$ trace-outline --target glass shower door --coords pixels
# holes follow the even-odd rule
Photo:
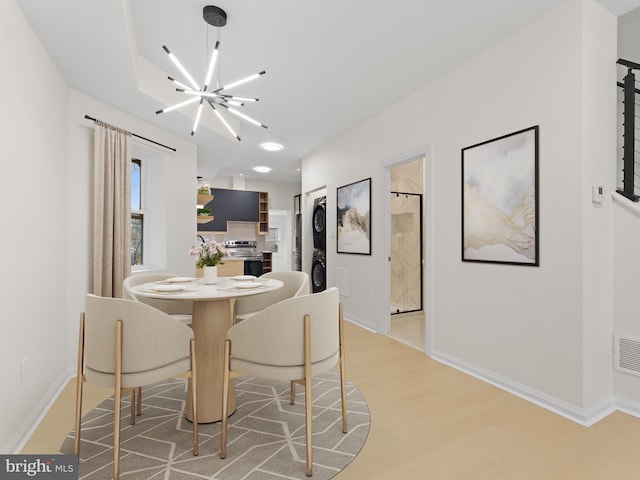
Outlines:
[[[391,314],[397,314],[422,310],[422,282],[423,276],[422,255],[422,194],[391,192]]]

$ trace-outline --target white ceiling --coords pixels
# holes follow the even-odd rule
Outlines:
[[[369,0],[16,0],[70,87],[192,141],[198,145],[198,171],[202,176],[241,175],[277,181],[298,182],[301,158],[469,58],[541,16],[562,0],[398,0],[394,2]],[[155,115],[155,110],[182,100],[166,77],[182,78],[161,47],[166,45],[200,83],[204,79],[210,47],[220,35],[220,78],[222,85],[264,69],[267,75],[238,88],[234,93],[261,98],[259,103],[246,105],[244,112],[270,127],[266,130],[228,116],[238,128],[243,141],[236,143],[217,121],[210,108],[204,110],[202,127],[190,138],[195,108]],[[227,11],[228,25],[219,29],[207,25],[202,18],[202,8],[213,4]],[[617,16],[640,6],[640,0],[598,0]],[[277,153],[263,152],[258,145],[266,141],[282,142],[286,149]],[[257,164],[274,168],[270,174],[257,174],[250,169]]]

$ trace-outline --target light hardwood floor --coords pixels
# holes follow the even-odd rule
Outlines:
[[[391,315],[390,320],[390,336],[399,341],[415,348],[423,352],[425,351],[425,318],[423,312],[410,313]]]
[[[363,393],[368,403],[372,422],[369,436],[361,452],[347,468],[334,478],[338,480],[388,479],[487,480],[550,479],[613,480],[640,479],[640,419],[617,412],[588,429],[521,399],[430,359],[415,349],[347,323],[345,327],[347,376]],[[24,449],[24,453],[55,453],[73,424],[74,398],[72,381]],[[86,399],[85,412],[111,392],[91,390]]]

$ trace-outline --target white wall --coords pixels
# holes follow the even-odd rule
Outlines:
[[[157,173],[153,188],[165,190],[164,217],[158,223],[172,226],[162,235],[165,246],[164,265],[158,266],[177,273],[194,273],[193,260],[187,254],[195,236],[196,172],[197,153],[196,147],[111,107],[68,88],[13,0],[0,2],[0,51],[8,74],[0,77],[3,110],[0,115],[0,140],[3,146],[4,169],[0,185],[0,217],[4,226],[0,263],[3,268],[3,314],[0,318],[3,333],[0,348],[0,378],[5,392],[0,410],[0,452],[16,452],[58,391],[75,372],[78,321],[84,295],[92,289],[92,204],[93,123],[83,118],[87,114],[177,148],[177,153],[164,156],[163,165]],[[25,380],[20,383],[20,363],[27,357]]]
[[[582,156],[583,170],[582,181],[583,229],[583,352],[583,407],[590,409],[590,413],[597,418],[599,409],[606,413],[611,400],[613,382],[611,333],[613,328],[613,237],[613,206],[609,195],[605,196],[606,202],[602,204],[592,204],[592,186],[603,185],[608,193],[614,189],[616,180],[616,143],[617,99],[616,90],[610,86],[617,84],[616,67],[612,59],[617,59],[617,18],[607,14],[601,6],[594,2],[585,2],[583,7],[582,54],[582,121],[583,125]]]
[[[332,272],[339,267],[349,270],[349,298],[343,298],[346,316],[377,329],[381,327],[376,318],[386,296],[381,280],[387,255],[381,249],[386,232],[382,231],[384,164],[423,145],[431,145],[433,177],[425,180],[433,185],[433,258],[426,259],[433,277],[433,309],[431,337],[434,357],[463,368],[576,419],[584,420],[593,404],[610,399],[611,383],[607,383],[601,325],[584,313],[586,293],[610,303],[610,294],[598,294],[598,288],[611,289],[606,278],[584,280],[585,271],[606,270],[606,260],[593,260],[588,256],[608,239],[585,240],[596,228],[584,188],[600,175],[596,162],[606,162],[607,145],[615,131],[608,108],[602,117],[591,115],[598,103],[590,100],[597,94],[610,98],[611,85],[584,78],[599,68],[609,72],[616,53],[610,51],[611,35],[615,38],[615,18],[589,0],[568,0],[538,21],[467,62],[303,160],[303,193],[327,186],[328,225],[335,225],[335,187],[372,176],[372,256],[337,255],[330,242],[328,249],[329,285],[333,284]],[[461,212],[460,198],[461,148],[534,125],[540,125],[539,214],[540,268],[460,262]],[[591,35],[606,45],[591,53]],[[585,355],[596,352],[598,359],[585,363]],[[587,151],[595,143],[597,154]],[[596,388],[594,378],[603,383]]]
[[[67,90],[66,85],[14,1],[1,1],[0,6],[0,56],[3,60],[3,72],[0,76],[0,90],[2,97],[0,113],[0,138],[3,172],[0,178],[0,220],[2,224],[2,246],[0,253],[2,300],[0,347],[0,381],[4,393],[0,405],[0,452],[11,452],[39,413],[62,380],[61,376],[67,366],[64,353],[67,340],[66,322],[67,226],[67,111]],[[20,383],[20,360],[27,357],[25,381]]]

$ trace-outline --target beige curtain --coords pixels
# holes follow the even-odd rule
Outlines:
[[[94,294],[101,296],[122,298],[122,281],[130,275],[131,225],[131,133],[96,120],[94,128]]]

